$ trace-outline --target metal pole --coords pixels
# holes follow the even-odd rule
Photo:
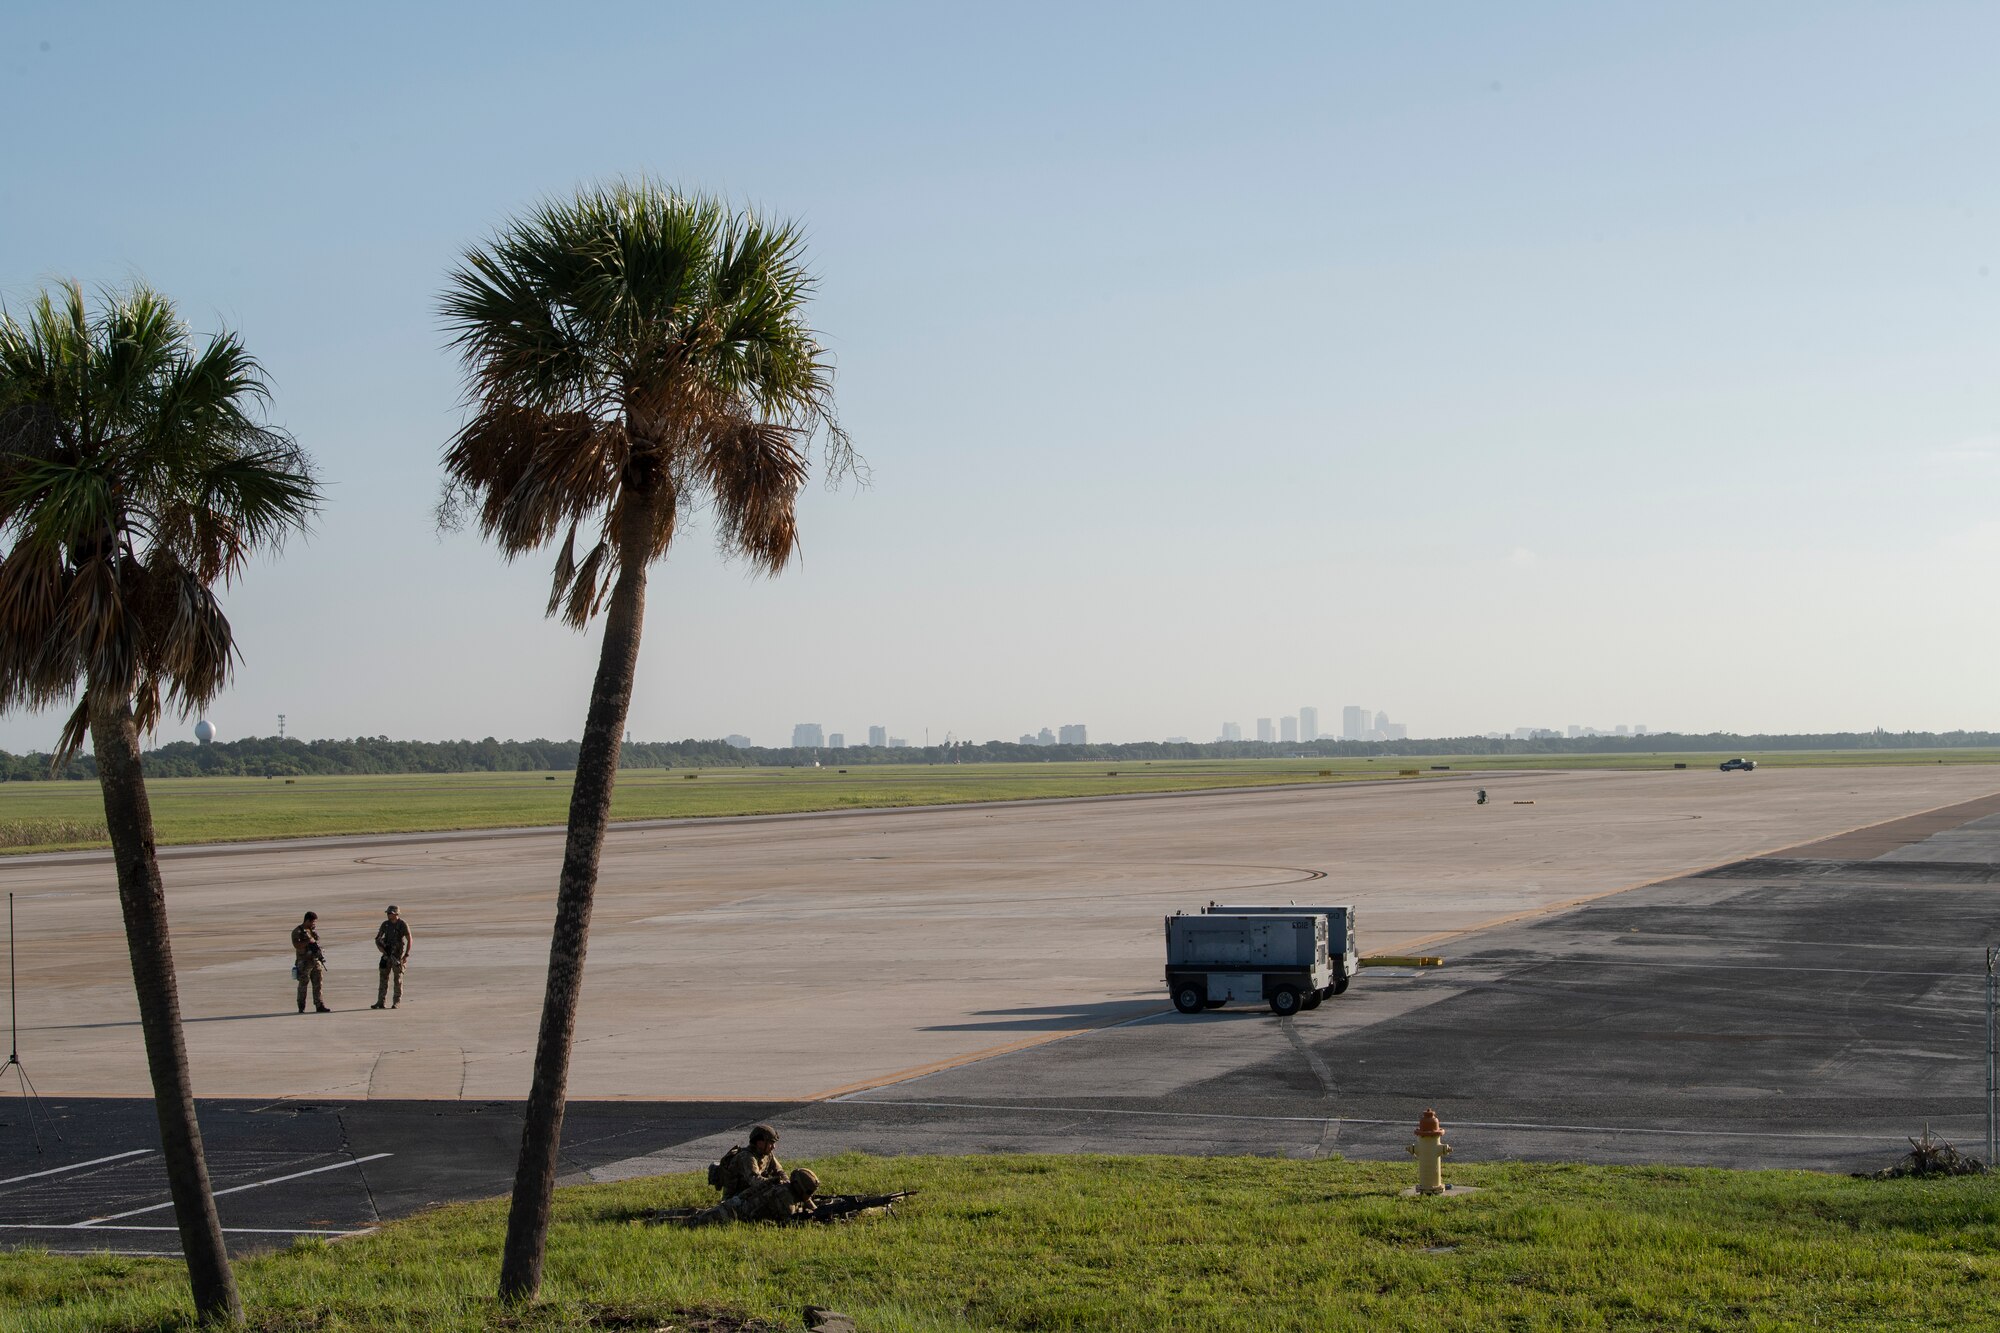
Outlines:
[[[1996,963],[2000,963],[2000,946],[1989,946],[1986,952],[1987,987],[1986,1106],[1986,1164],[1989,1171],[1996,1169],[1996,1132],[2000,1127],[1996,1122],[1996,1094],[2000,1094],[2000,1082],[1996,1082],[1996,1041],[2000,1039],[2000,975],[1996,975]]]

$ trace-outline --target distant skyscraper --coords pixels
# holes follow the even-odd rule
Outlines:
[[[884,747],[887,743],[887,735],[885,726],[874,725],[868,728],[868,745],[872,747]]]
[[[1232,722],[1226,722],[1222,724],[1220,740],[1224,742],[1240,741],[1242,737],[1242,732],[1239,724]]]
[[[832,733],[827,739],[827,743],[830,748],[845,748],[846,743],[845,738],[843,733]]]
[[[1369,731],[1368,718],[1368,710],[1362,707],[1349,705],[1342,709],[1342,738],[1348,740],[1365,740]]]
[[[1384,730],[1384,739],[1391,740],[1403,740],[1407,738],[1408,730],[1407,724],[1391,723]]]
[[[1618,736],[1627,736],[1631,734],[1629,725],[1622,724],[1614,726],[1614,734]]]
[[[1635,725],[1632,733],[1636,736],[1644,736],[1649,734],[1649,728],[1644,725]]]
[[[1256,725],[1257,741],[1265,743],[1272,743],[1275,739],[1272,718],[1257,718]]]
[[[801,723],[795,725],[792,738],[792,748],[821,748],[825,743],[821,725],[816,723]]]
[[[1280,721],[1280,738],[1282,742],[1296,744],[1299,740],[1299,719],[1295,716],[1284,716]]]
[[[1375,715],[1373,727],[1373,731],[1386,734],[1390,725],[1390,719],[1385,711],[1378,711]]]
[[[1302,707],[1298,713],[1299,740],[1303,742],[1313,742],[1319,738],[1317,709],[1313,707]]]
[[[1058,740],[1060,744],[1069,745],[1088,745],[1086,724],[1073,724],[1060,726]]]
[[[730,734],[724,738],[725,743],[735,748],[742,749],[751,748],[752,742],[749,737],[739,734]]]
[[[907,748],[909,743],[906,738],[887,737],[886,742],[887,748]]]
[[[1025,746],[1037,744],[1036,736],[1025,733],[1020,736],[1018,743]]]
[[[1057,743],[1057,737],[1048,727],[1042,727],[1035,738],[1035,744],[1046,745],[1052,745]]]

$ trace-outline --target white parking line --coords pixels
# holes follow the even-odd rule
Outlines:
[[[387,1151],[234,1187],[214,1192],[214,1198],[282,1183],[321,1173],[352,1167],[391,1156]],[[97,1227],[104,1223],[174,1207],[170,1201],[67,1225],[71,1229],[77,1229]]]
[[[0,1181],[0,1186],[60,1174],[110,1162],[117,1161],[151,1153],[153,1149],[139,1149],[59,1167],[12,1177]]]
[[[0,1225],[0,1230],[31,1231],[51,1231],[84,1228],[128,1232],[177,1232],[179,1227],[171,1226],[81,1224],[61,1224],[7,1223]],[[225,1227],[221,1230],[226,1234],[317,1235],[342,1236],[369,1234],[378,1229],[374,1227],[354,1229],[292,1228],[259,1228]]]

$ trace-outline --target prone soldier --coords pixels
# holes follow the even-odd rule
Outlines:
[[[768,1124],[759,1123],[750,1128],[748,1146],[733,1146],[710,1170],[709,1183],[720,1191],[725,1199],[743,1193],[762,1180],[785,1179],[785,1172],[775,1155],[775,1148],[778,1137],[776,1130]]]
[[[291,931],[291,943],[295,953],[294,975],[297,979],[297,1003],[299,1012],[304,1014],[309,986],[316,1013],[332,1012],[324,1003],[323,986],[325,959],[316,930],[317,914],[308,910],[304,915],[302,922]]]
[[[732,1222],[781,1221],[812,1210],[812,1201],[820,1182],[814,1172],[801,1168],[790,1173],[789,1177],[759,1178],[749,1189],[726,1198],[720,1203],[686,1218],[685,1226],[701,1226]]]

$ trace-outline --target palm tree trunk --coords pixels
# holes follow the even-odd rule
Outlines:
[[[628,488],[619,573],[607,607],[600,659],[578,756],[537,1050],[503,1252],[499,1295],[506,1302],[531,1301],[540,1291],[556,1179],[568,1073],[585,959],[590,915],[640,647],[650,535],[649,497]]]
[[[89,698],[92,739],[116,869],[116,877],[175,1216],[198,1316],[203,1321],[242,1326],[244,1313],[229,1261],[204,1157],[180,1015],[162,879],[156,855],[154,829],[141,768],[137,729],[128,695],[92,689]]]

